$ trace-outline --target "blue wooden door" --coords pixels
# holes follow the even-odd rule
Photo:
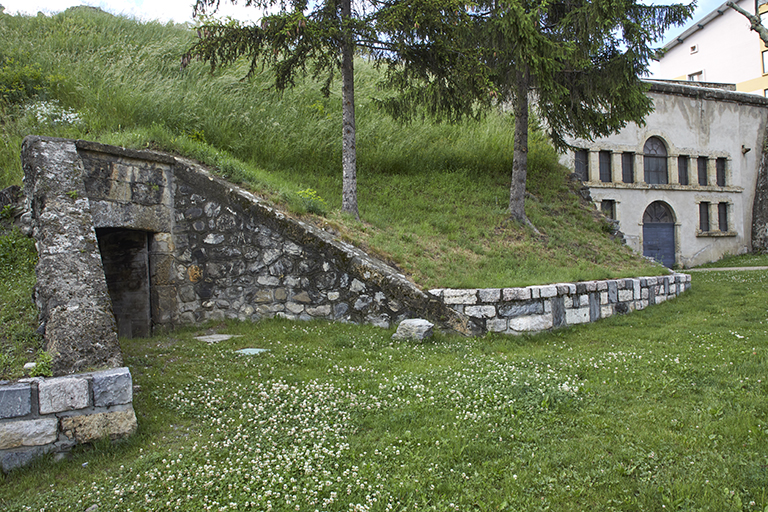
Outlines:
[[[661,202],[653,202],[646,210],[643,217],[643,255],[651,258],[661,263],[667,267],[672,267],[675,263],[675,226],[671,209],[665,204]]]

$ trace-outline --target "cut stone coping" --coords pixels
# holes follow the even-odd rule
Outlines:
[[[218,343],[219,342],[228,340],[232,338],[238,337],[242,337],[244,335],[213,334],[215,335],[211,335],[201,336],[195,337],[195,339],[206,342],[210,344]]]
[[[699,268],[694,268],[688,269],[685,271],[694,272],[700,272],[723,271],[749,271],[768,270],[768,266],[754,266],[750,267],[721,267]]]
[[[264,352],[268,352],[269,350],[270,349],[256,348],[246,348],[238,350],[235,352],[242,355],[256,355]]]

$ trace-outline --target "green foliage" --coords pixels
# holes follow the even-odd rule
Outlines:
[[[35,377],[50,377],[53,375],[52,370],[52,358],[51,354],[45,351],[41,351],[38,355],[35,361],[35,365],[34,369],[30,372],[30,376]]]
[[[297,196],[299,197],[306,212],[323,216],[327,215],[328,211],[328,206],[324,199],[314,190],[308,187],[307,189],[297,192]]]
[[[17,103],[36,97],[44,92],[48,85],[48,81],[44,75],[39,64],[35,63],[23,63],[12,57],[3,58],[0,54],[0,103],[10,104]]]
[[[37,311],[32,299],[32,291],[35,281],[34,269],[37,262],[37,255],[33,240],[25,237],[17,230],[0,225],[0,279],[4,284],[0,289],[0,380],[22,376],[24,364],[35,359],[36,354],[42,349],[42,341],[35,331],[37,327]]]

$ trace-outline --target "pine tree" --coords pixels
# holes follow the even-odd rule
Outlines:
[[[388,4],[393,13],[386,28],[392,40],[393,51],[389,56],[388,76],[391,85],[402,92],[384,103],[388,111],[399,118],[413,116],[413,103],[424,105],[428,114],[440,118],[454,119],[475,115],[495,105],[512,106],[516,124],[509,212],[512,218],[529,224],[524,208],[527,165],[529,99],[557,149],[566,149],[568,136],[590,139],[615,133],[631,121],[641,124],[653,106],[639,77],[647,73],[649,62],[657,53],[652,46],[669,27],[683,23],[692,14],[692,6],[680,5],[656,6],[643,4],[634,0],[496,0],[467,3],[433,0],[420,0],[408,14],[395,1]]]
[[[275,74],[275,86],[277,90],[284,90],[295,85],[296,78],[305,74],[324,79],[322,89],[324,94],[329,95],[331,85],[338,72],[342,77],[342,171],[343,177],[342,210],[358,219],[354,98],[354,53],[359,41],[375,41],[375,33],[366,20],[366,12],[353,10],[351,0],[326,1],[308,5],[306,1],[282,2],[275,0],[245,0],[245,5],[265,9],[279,9],[274,13],[266,15],[260,25],[245,25],[233,20],[223,21],[205,17],[198,29],[199,38],[182,60],[185,66],[193,56],[208,61],[213,68],[230,64],[244,56],[250,59],[249,76],[264,65],[270,66]],[[218,8],[221,0],[195,0],[195,16]]]

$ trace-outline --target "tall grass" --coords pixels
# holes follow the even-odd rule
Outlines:
[[[557,164],[557,155],[540,132],[532,129],[529,162],[529,216],[544,234],[541,238],[506,220],[512,153],[513,120],[507,113],[491,113],[480,121],[446,125],[419,119],[402,126],[378,110],[375,100],[387,92],[379,89],[378,70],[361,58],[356,70],[359,202],[363,223],[359,224],[338,214],[341,201],[340,87],[333,87],[331,96],[323,97],[318,84],[307,78],[282,94],[271,89],[272,75],[266,68],[247,81],[245,62],[213,73],[199,61],[182,70],[179,59],[196,35],[185,25],[142,23],[89,8],[74,8],[54,16],[23,17],[0,14],[0,57],[31,67],[41,75],[42,92],[4,107],[5,122],[0,128],[4,144],[0,151],[0,186],[21,182],[19,151],[22,138],[29,133],[88,139],[137,148],[156,148],[183,154],[214,166],[222,175],[256,189],[274,201],[285,202],[299,215],[308,210],[297,192],[312,189],[332,210],[327,219],[317,221],[396,264],[423,286],[501,286],[661,272],[606,238],[604,222],[582,205],[566,186],[567,171]],[[53,117],[35,115],[40,109],[64,113]]]

